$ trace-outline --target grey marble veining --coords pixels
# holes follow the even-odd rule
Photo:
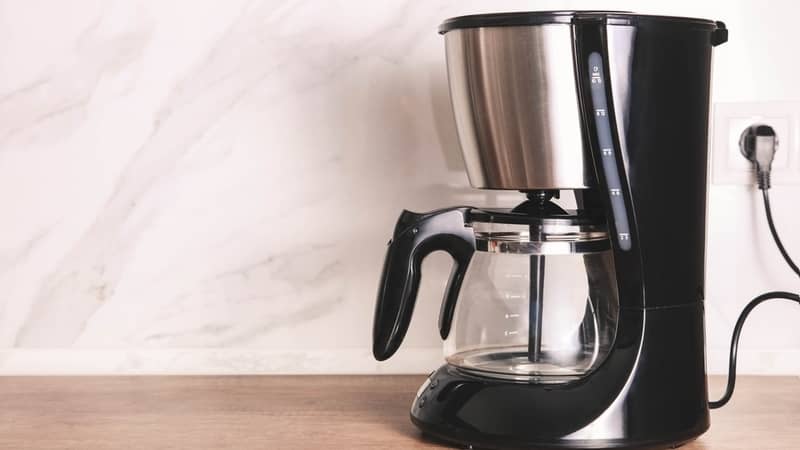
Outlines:
[[[436,254],[427,259],[415,318],[404,349],[388,365],[373,362],[369,353],[374,300],[386,242],[401,209],[426,210],[455,204],[512,205],[520,194],[472,190],[468,185],[455,136],[448,97],[443,43],[435,28],[447,16],[490,9],[515,10],[531,8],[530,2],[390,2],[236,1],[221,2],[49,2],[46,7],[29,1],[4,3],[0,43],[0,207],[4,211],[0,251],[0,373],[408,372],[425,370],[441,359],[435,320],[449,267],[448,257]],[[725,297],[733,289],[717,269],[748,271],[732,264],[726,242],[741,240],[746,230],[731,230],[724,220],[750,193],[712,187],[709,237],[710,269],[707,297]],[[721,366],[728,330],[741,303],[721,301],[708,308],[712,364]],[[753,348],[752,365],[769,364],[786,369],[771,351],[798,351],[798,333],[787,330],[775,346],[775,335],[764,334]],[[710,15],[715,8],[738,19],[742,5],[709,7],[680,1],[664,12]],[[755,271],[757,279],[737,288],[748,293],[769,284],[792,281],[768,271]],[[589,2],[542,1],[541,9],[588,6]],[[730,98],[743,87],[722,80],[717,98]],[[800,217],[784,210],[781,219],[787,230]],[[733,58],[721,56],[717,65],[733,67]],[[621,9],[638,9],[633,2],[617,2]],[[761,254],[755,245],[743,249],[749,255]],[[797,238],[786,237],[787,246],[796,246]]]

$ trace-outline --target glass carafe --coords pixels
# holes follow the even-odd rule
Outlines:
[[[581,217],[530,218],[525,224],[496,222],[496,216],[483,223],[478,215],[471,225],[475,235],[476,249],[465,275],[455,309],[452,328],[445,342],[445,354],[447,363],[477,375],[549,383],[561,383],[579,378],[602,363],[613,344],[618,316],[618,301],[612,253],[604,226]]]

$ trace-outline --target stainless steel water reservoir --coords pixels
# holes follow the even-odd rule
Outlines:
[[[570,23],[553,23],[534,26],[507,26],[442,29],[445,38],[449,86],[459,139],[471,185],[476,188],[525,190],[536,189],[576,189],[587,188],[594,184],[592,163],[584,146],[573,59],[572,32]]]

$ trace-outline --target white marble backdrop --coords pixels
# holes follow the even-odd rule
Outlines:
[[[449,108],[442,41],[435,28],[447,16],[479,11],[597,7],[587,1],[494,2],[434,1],[39,1],[17,0],[0,4],[0,373],[175,373],[424,372],[442,360],[435,324],[449,259],[437,254],[428,259],[415,318],[405,346],[390,363],[374,363],[369,353],[374,297],[386,242],[401,208],[424,210],[454,204],[513,204],[518,195],[471,190],[464,175]],[[711,192],[708,287],[710,368],[721,370],[731,326],[747,297],[767,288],[798,288],[769,243],[751,190],[717,185]],[[786,72],[799,64],[791,58],[773,60],[760,46],[785,46],[792,35],[789,18],[799,12],[789,1],[775,7],[760,25],[751,23],[758,6],[743,2],[674,2],[661,8],[630,1],[609,1],[610,8],[714,17],[729,22],[732,41],[717,54],[716,100],[798,99],[800,88]],[[743,363],[747,372],[800,372],[800,308],[770,306],[745,332]],[[798,192],[776,187],[773,202],[789,248],[800,254],[799,211],[789,206]],[[753,67],[772,67],[780,74],[757,72]],[[740,64],[743,57],[761,58],[754,64]]]

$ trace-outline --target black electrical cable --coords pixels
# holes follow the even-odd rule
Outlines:
[[[771,299],[782,299],[789,300],[800,303],[800,295],[788,292],[779,291],[775,291],[759,295],[750,302],[744,309],[740,315],[735,325],[731,341],[728,376],[726,389],[724,394],[718,401],[709,401],[709,408],[714,409],[724,406],[731,398],[735,388],[737,359],[738,353],[738,344],[743,326],[749,314],[755,307],[764,302]],[[767,220],[774,241],[784,259],[793,271],[800,276],[800,271],[784,247],[776,230],[772,216],[768,192],[768,182],[766,185],[759,183],[763,196]]]
[[[794,262],[784,247],[780,239],[773,221],[769,198],[768,189],[762,189],[763,197],[767,220],[771,234],[781,254],[786,262],[795,273],[800,277],[800,270]]]
[[[762,294],[753,299],[744,309],[740,315],[735,325],[730,348],[729,370],[726,389],[724,394],[718,401],[709,401],[709,408],[714,409],[724,406],[732,397],[735,387],[738,346],[740,335],[745,321],[750,313],[755,307],[764,302],[771,299],[785,299],[800,303],[800,295],[788,292],[775,291]]]
[[[762,191],[767,221],[774,241],[785,261],[796,274],[800,277],[800,270],[791,258],[781,242],[773,220],[768,191],[770,187],[770,176],[771,166],[777,146],[777,139],[774,131],[771,127],[764,125],[754,125],[745,130],[740,140],[740,147],[743,155],[754,164],[757,172],[758,187]],[[724,406],[731,398],[735,388],[738,345],[743,326],[749,314],[756,306],[770,299],[784,299],[800,303],[800,295],[794,293],[781,291],[774,291],[762,294],[756,297],[748,303],[740,315],[735,325],[731,341],[728,378],[725,392],[719,400],[709,402],[709,408],[714,409]],[[772,138],[771,145],[756,145],[757,139]]]

